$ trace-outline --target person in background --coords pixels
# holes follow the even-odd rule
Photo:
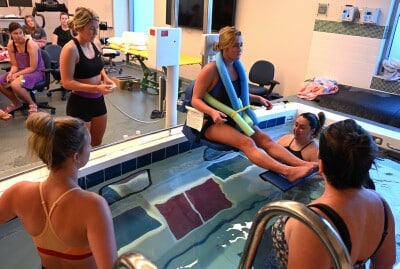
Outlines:
[[[15,217],[19,218],[26,230],[32,237],[40,257],[43,268],[100,268],[107,269],[111,268],[117,258],[117,251],[111,212],[106,200],[96,193],[83,190],[78,184],[78,172],[81,167],[85,166],[89,159],[91,149],[90,142],[90,135],[82,120],[71,117],[53,118],[49,113],[39,112],[27,119],[26,124],[27,129],[31,132],[28,139],[28,150],[32,155],[36,155],[47,165],[49,172],[47,179],[41,182],[21,181],[6,189],[0,197],[0,223],[4,223]]]
[[[319,168],[325,182],[325,189],[322,195],[307,206],[312,210],[326,219],[335,227],[346,246],[353,262],[354,268],[365,268],[365,263],[370,259],[370,268],[376,268],[387,269],[392,268],[396,260],[395,226],[393,214],[385,199],[376,192],[363,187],[369,176],[369,171],[378,153],[378,148],[371,135],[360,126],[352,118],[329,125],[320,135],[319,148]],[[276,250],[279,268],[310,268],[327,269],[333,266],[330,256],[323,244],[313,232],[307,226],[296,219],[282,216],[277,219],[272,228],[273,249]]]
[[[221,75],[216,62],[209,63],[202,69],[198,75],[194,85],[192,98],[191,102],[192,106],[205,114],[204,124],[201,133],[208,140],[234,147],[244,153],[251,162],[261,167],[278,173],[284,176],[290,181],[294,181],[311,173],[314,169],[316,164],[304,161],[296,157],[274,141],[255,124],[249,127],[255,132],[250,136],[246,135],[238,129],[236,124],[233,119],[204,101],[204,96],[208,93],[220,102],[232,108],[232,102],[228,96],[227,87],[233,87],[232,91],[236,92],[235,98],[246,98],[253,102],[257,102],[268,109],[272,109],[272,103],[263,97],[244,92],[243,86],[247,83],[247,77],[239,71],[237,63],[242,53],[243,42],[241,32],[233,26],[228,26],[221,29],[219,33],[219,42],[214,44],[214,49],[220,53],[217,57],[222,57],[221,69],[225,69],[229,80],[225,86],[221,79]]]
[[[107,111],[104,99],[104,94],[108,94],[112,92],[115,85],[105,72],[101,54],[99,50],[94,43],[97,35],[99,24],[99,18],[91,9],[80,7],[76,9],[73,19],[68,22],[69,28],[77,32],[77,36],[70,41],[63,47],[60,58],[60,71],[64,88],[72,91],[68,99],[66,109],[67,115],[80,118],[85,121],[86,126],[90,131],[92,140],[91,144],[93,147],[101,144],[106,129],[107,121]]]
[[[299,115],[296,119],[295,124],[293,128],[293,134],[288,134],[281,137],[277,142],[279,144],[283,146],[293,154],[299,158],[311,162],[318,162],[318,145],[314,140],[318,135],[325,122],[326,118],[324,112],[319,112],[318,116],[310,112],[306,112]]]
[[[25,25],[23,26],[23,30],[25,34],[25,35],[29,35],[36,44],[41,48],[43,48],[47,43],[47,36],[45,31],[43,28],[39,27],[34,18],[32,15],[27,15],[24,17]]]
[[[15,22],[9,24],[10,41],[7,46],[10,58],[11,67],[9,72],[0,75],[0,91],[12,102],[4,109],[6,113],[11,113],[19,108],[23,105],[17,97],[21,98],[29,107],[28,113],[30,115],[37,112],[37,105],[32,99],[28,91],[32,89],[36,83],[44,80],[44,72],[45,66],[42,58],[41,51],[37,44],[26,37],[23,32],[21,25]]]
[[[53,45],[58,45],[62,47],[69,41],[74,38],[73,37],[70,30],[68,26],[68,21],[69,17],[68,13],[64,12],[60,12],[60,25],[54,29],[52,37],[52,41],[51,41]]]

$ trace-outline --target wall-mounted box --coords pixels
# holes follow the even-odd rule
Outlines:
[[[347,5],[342,7],[342,11],[340,17],[341,20],[344,21],[352,22],[357,18],[359,18],[359,11],[357,7],[355,6],[354,6]]]
[[[362,23],[367,24],[377,24],[378,22],[379,17],[380,13],[380,8],[367,8],[367,7],[363,9],[361,19]]]
[[[166,66],[174,66],[179,65],[180,57],[181,40],[182,32],[181,28],[163,27],[149,27],[148,44],[148,58],[149,64],[157,67]]]

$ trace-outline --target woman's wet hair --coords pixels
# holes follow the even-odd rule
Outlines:
[[[28,138],[28,152],[32,155],[36,155],[46,164],[48,168],[56,170],[62,167],[65,161],[72,155],[76,153],[81,153],[85,144],[89,138],[89,133],[82,120],[71,117],[67,117],[53,118],[49,113],[39,112],[28,117],[26,124],[27,129],[31,132]]]
[[[360,188],[366,183],[369,178],[369,171],[374,161],[378,154],[378,148],[376,144],[369,133],[351,119],[346,120],[337,122],[330,125],[321,133],[319,144],[319,157],[323,165],[323,170],[329,183],[337,189]]]
[[[312,129],[314,129],[313,135],[311,136],[316,137],[317,137],[325,123],[326,117],[324,113],[323,112],[319,112],[317,117],[315,114],[308,112],[298,115],[304,118],[308,121],[311,128]]]
[[[94,20],[99,22],[99,18],[97,14],[92,10],[88,8],[82,7],[77,7],[75,11],[74,17],[68,21],[68,26],[71,30],[76,31],[80,30],[90,22]]]
[[[221,28],[219,32],[219,41],[214,43],[212,48],[216,51],[220,51],[234,46],[237,41],[237,36],[241,36],[241,33],[236,27],[232,26],[228,26]]]

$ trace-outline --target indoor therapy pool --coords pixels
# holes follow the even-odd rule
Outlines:
[[[131,251],[143,253],[160,268],[174,269],[195,268],[202,269],[237,268],[254,218],[258,210],[270,201],[291,200],[308,203],[320,195],[324,188],[322,180],[316,178],[303,182],[286,192],[283,192],[271,184],[262,180],[259,174],[265,171],[249,162],[240,152],[230,152],[211,161],[204,161],[204,147],[191,148],[185,137],[181,134],[181,126],[172,129],[127,140],[93,152],[90,162],[81,170],[81,186],[102,194],[108,200],[113,214],[115,231],[119,254]],[[400,189],[400,163],[389,151],[399,140],[399,133],[394,130],[385,128],[366,121],[358,121],[362,126],[373,134],[376,141],[380,141],[382,157],[376,161],[376,168],[371,169],[370,174],[376,185],[377,190],[389,203],[395,216],[396,227],[400,226],[400,201],[396,196]],[[40,268],[39,259],[30,238],[16,219],[0,226],[0,256],[2,268]],[[296,115],[305,111],[318,113],[321,109],[294,102],[286,104],[280,102],[270,111],[258,110],[256,113],[264,130],[275,139],[291,131]],[[47,171],[43,168],[0,181],[0,193],[11,184],[20,180],[26,179],[44,180]],[[267,255],[270,242],[263,240],[254,264],[254,268],[265,268],[264,262]],[[343,119],[345,116],[326,110],[327,124]],[[400,242],[399,227],[396,232],[397,252],[396,264],[400,262],[399,246]]]

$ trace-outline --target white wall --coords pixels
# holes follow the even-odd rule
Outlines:
[[[282,83],[276,87],[277,91],[286,96],[296,94],[305,79],[316,76],[326,76],[336,79],[339,83],[368,88],[380,56],[381,46],[381,40],[366,38],[322,33],[313,31],[315,19],[324,19],[316,15],[319,1],[315,0],[304,0],[300,1],[286,0],[275,1],[255,0],[237,0],[236,26],[242,31],[244,42],[244,52],[242,59],[247,71],[256,60],[265,59],[274,63],[276,70],[276,79]],[[371,7],[380,7],[382,11],[379,24],[383,26],[387,24],[389,10],[394,0],[336,0],[330,2],[326,1],[329,5],[327,20],[338,21],[341,11],[340,6],[347,4],[352,4],[361,8],[366,6]],[[183,29],[182,52],[199,56],[200,30]],[[165,26],[165,6],[166,0],[153,0],[159,5],[155,7],[155,26]],[[181,75],[194,79],[200,67],[180,67]]]
[[[316,76],[325,76],[335,79],[340,83],[369,88],[371,78],[375,72],[382,48],[382,40],[317,32],[313,31],[315,19],[325,19],[339,22],[340,6],[350,3],[359,7],[378,7],[382,10],[379,22],[380,25],[387,25],[388,15],[395,0],[337,0],[329,2],[328,17],[316,16],[319,0],[304,0],[300,1],[286,0],[275,1],[255,0],[237,0],[236,26],[242,31],[244,40],[244,52],[242,59],[247,71],[256,60],[265,59],[274,63],[276,70],[276,78],[281,84],[276,87],[276,91],[286,96],[296,94],[305,79]],[[165,26],[166,0],[153,0],[154,8],[154,15],[150,11],[149,4],[141,5],[142,1],[150,0],[135,0],[138,7],[134,12],[137,19],[154,17],[154,26]],[[203,31],[184,28],[182,39],[182,53],[200,56],[200,38]],[[180,67],[180,75],[194,80],[201,67],[198,65]],[[46,30],[49,36],[58,24],[58,14],[47,12]],[[114,17],[114,24],[118,25],[122,21],[127,29],[126,16],[119,11]],[[92,0],[84,4],[96,10],[101,1],[110,2],[106,0]],[[18,13],[18,8],[4,8],[0,13]],[[114,5],[123,10],[125,1],[117,0]],[[69,7],[77,6],[81,2],[74,0],[68,0]],[[22,15],[31,13],[31,9],[25,8]],[[114,36],[111,29],[106,36]]]

